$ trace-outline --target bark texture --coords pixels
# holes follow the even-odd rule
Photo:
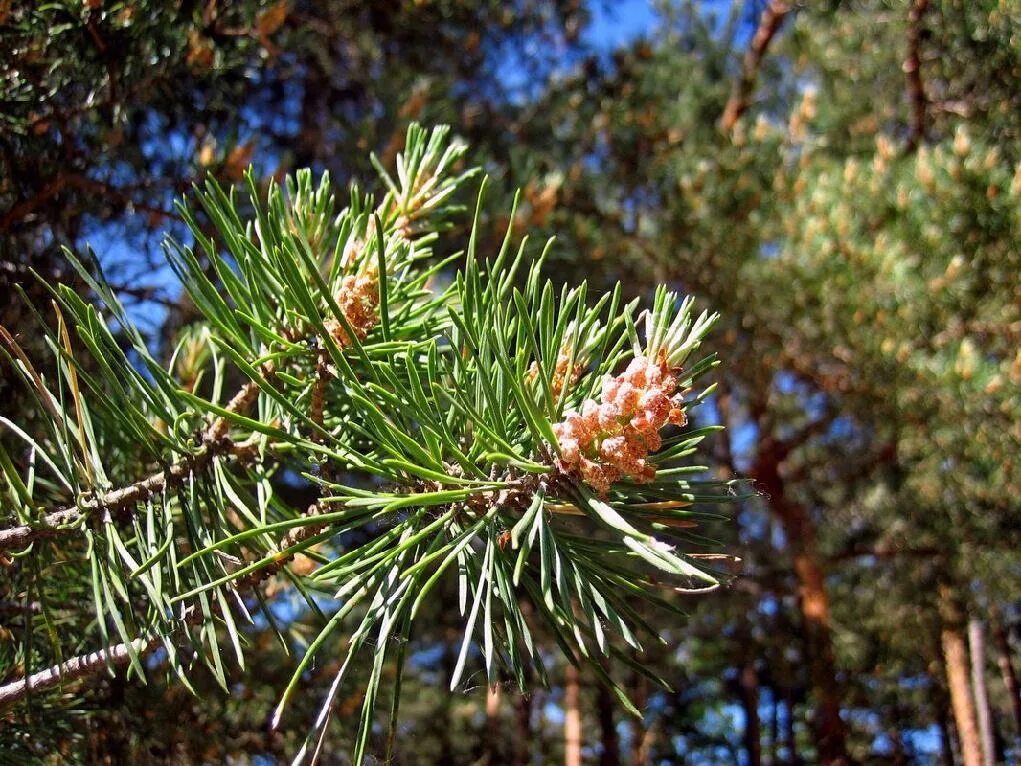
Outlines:
[[[968,623],[968,631],[971,662],[972,686],[974,693],[978,726],[981,740],[984,766],[993,766],[995,759],[995,740],[987,687],[985,669],[985,627],[981,620],[973,619]]]
[[[992,616],[992,635],[997,657],[997,663],[1000,670],[1003,683],[1010,701],[1014,722],[1016,737],[1021,738],[1021,690],[1011,657],[1011,649],[1008,634],[999,612],[994,610]]]
[[[581,748],[582,744],[580,698],[580,686],[579,669],[573,664],[569,662],[565,663],[564,683],[564,766],[581,766]]]
[[[784,0],[770,0],[760,18],[759,24],[744,58],[741,75],[734,83],[720,122],[720,129],[726,133],[731,132],[737,122],[747,109],[766,53],[770,44],[792,7],[791,3]]]
[[[962,611],[949,587],[941,586],[940,605],[943,624],[941,639],[945,668],[962,761],[965,766],[983,766],[982,750],[975,706],[970,687],[968,650],[963,628]]]
[[[739,683],[742,707],[745,718],[745,725],[743,733],[743,741],[747,756],[748,766],[761,766],[762,761],[761,744],[761,724],[759,716],[759,679],[753,661],[749,660],[743,664],[739,672]]]

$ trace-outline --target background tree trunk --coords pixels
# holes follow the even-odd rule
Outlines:
[[[771,766],[779,766],[780,762],[780,746],[779,742],[780,738],[779,715],[780,706],[779,695],[779,690],[773,685],[770,690],[771,694],[770,743],[770,762]]]
[[[532,705],[531,699],[527,694],[519,692],[514,699],[515,717],[514,766],[527,766],[531,761],[531,743],[532,739],[531,720]]]
[[[1021,739],[1021,692],[1011,658],[1011,649],[1007,632],[1004,626],[998,610],[994,608],[992,612],[992,635],[997,657],[997,662],[1000,669],[1003,682],[1012,708],[1015,730],[1015,738]]]
[[[613,695],[603,683],[598,683],[596,691],[596,703],[601,735],[601,743],[600,766],[620,766],[620,755],[619,740],[614,713],[615,708]]]
[[[955,750],[948,713],[945,709],[945,701],[940,704],[937,723],[940,734],[940,762],[941,766],[955,766],[956,762],[954,755]]]
[[[440,761],[444,763],[452,762],[454,755],[452,743],[450,736],[450,719],[452,698],[453,694],[449,689],[449,684],[443,684],[441,690],[442,700],[443,700],[439,715]],[[454,652],[454,643],[455,639],[453,631],[448,631],[441,660],[442,677],[447,680],[453,675],[456,659]]]
[[[940,600],[943,623],[941,639],[948,685],[962,759],[965,766],[983,766],[982,751],[974,702],[969,683],[969,672],[968,651],[962,628],[961,609],[949,587],[944,585],[940,589]]]
[[[569,662],[565,664],[564,683],[564,702],[563,706],[564,714],[564,766],[581,766],[581,748],[582,744],[580,702],[580,690],[579,669],[573,664]]]
[[[631,761],[631,766],[645,766],[649,759],[649,750],[652,741],[651,726],[647,730],[644,724],[644,719],[630,717]],[[644,714],[647,702],[647,679],[635,673],[631,686],[631,698],[636,707]],[[636,655],[635,660],[641,660],[640,656]]]
[[[816,531],[805,507],[788,496],[780,471],[783,449],[768,437],[762,442],[754,468],[754,477],[769,496],[771,508],[778,516],[792,552],[793,568],[798,581],[800,610],[802,617],[810,681],[816,701],[813,723],[819,760],[823,766],[841,766],[852,763],[847,753],[845,727],[840,715],[840,693],[831,637],[830,611],[821,556],[818,552]]]
[[[993,766],[995,759],[995,740],[985,675],[985,637],[984,624],[979,619],[971,619],[968,625],[968,632],[971,661],[971,677],[975,700],[977,719],[981,740],[984,766]]]
[[[758,676],[753,660],[749,659],[739,670],[739,682],[742,706],[745,717],[745,725],[743,734],[744,746],[747,754],[748,766],[761,766],[761,727],[759,715],[759,683]]]
[[[802,762],[797,748],[796,727],[796,704],[794,691],[791,687],[786,690],[785,704],[786,712],[784,727],[784,743],[787,754],[787,763],[791,766],[800,766]]]
[[[488,689],[486,705],[486,741],[485,745],[486,757],[486,762],[491,766],[502,763],[500,756],[500,708],[502,695],[500,686],[496,684]]]

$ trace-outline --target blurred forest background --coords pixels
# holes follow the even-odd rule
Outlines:
[[[561,280],[623,281],[632,296],[665,282],[724,315],[710,341],[724,362],[709,413],[728,430],[712,438],[706,458],[720,476],[750,476],[762,494],[706,533],[743,560],[739,579],[724,591],[679,602],[689,616],[649,615],[667,642],[635,660],[658,667],[674,686],[670,692],[621,676],[645,717],[630,719],[594,677],[561,665],[552,642],[548,657],[557,686],[522,697],[514,688],[445,690],[460,629],[456,610],[437,610],[414,643],[403,688],[398,764],[663,764],[941,763],[974,766],[1021,759],[1021,701],[1016,670],[1021,639],[1021,101],[1021,5],[1015,0],[740,0],[689,4],[568,0],[328,0],[173,0],[0,2],[0,323],[33,339],[15,283],[44,300],[29,270],[51,281],[73,279],[59,246],[94,247],[106,272],[160,350],[194,320],[159,252],[164,231],[188,238],[172,202],[208,174],[235,183],[250,162],[264,179],[306,166],[370,183],[369,149],[389,163],[409,122],[451,123],[495,182],[485,231],[500,237],[514,188],[524,190],[514,227],[538,240],[556,233],[552,274]],[[287,759],[301,733],[269,733],[266,719],[294,663],[270,631],[251,630],[258,652],[225,695],[210,678],[195,697],[179,685],[114,678],[68,691],[63,705],[31,707],[0,716],[0,762],[273,763]],[[30,614],[44,606],[7,585],[0,559],[0,647],[43,625]],[[286,588],[268,594],[299,650],[305,624],[319,620]],[[7,414],[27,407],[6,370],[0,377],[0,401]],[[310,674],[305,704],[310,711],[335,670],[327,665]],[[340,743],[360,698],[342,703],[333,740]],[[49,630],[83,631],[54,604]]]

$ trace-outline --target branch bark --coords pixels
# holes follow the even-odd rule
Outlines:
[[[78,505],[68,506],[46,514],[41,524],[23,525],[0,530],[0,551],[23,548],[35,540],[59,534],[81,519],[98,511],[118,512],[182,482],[190,475],[207,466],[216,455],[236,454],[246,458],[251,456],[250,451],[227,438],[229,420],[221,415],[202,434],[203,445],[194,453],[183,458],[169,467],[135,483],[85,501]],[[250,380],[238,392],[225,408],[232,413],[243,413],[255,400],[259,392],[259,386]]]
[[[137,200],[129,189],[119,188],[110,184],[76,173],[62,173],[41,188],[33,195],[15,205],[0,218],[0,233],[9,231],[66,190],[73,189],[110,200],[113,204],[125,206],[129,205],[136,210],[177,221],[184,220],[178,213]]]
[[[146,655],[162,643],[160,638],[139,638],[129,643],[122,643],[85,655],[70,659],[62,663],[0,687],[0,709],[21,699],[33,691],[42,691],[101,672],[109,666],[119,667],[128,663],[133,652],[138,655]]]
[[[19,701],[32,691],[44,691],[66,683],[100,673],[109,667],[118,667],[129,663],[133,651],[137,656],[145,656],[163,644],[159,636],[150,638],[141,637],[127,643],[122,643],[85,655],[74,658],[0,687],[0,709]],[[324,529],[324,524],[311,524],[293,529],[283,538],[279,547],[280,551],[267,566],[237,579],[233,586],[238,590],[253,590],[270,576],[276,573],[294,557],[293,547]],[[194,624],[202,619],[204,613],[196,607],[192,607],[186,610],[183,624]],[[315,515],[324,511],[326,506],[320,503],[314,503],[307,512],[307,516]]]
[[[769,46],[792,7],[788,0],[770,0],[760,18],[759,24],[744,57],[741,75],[734,83],[720,122],[720,130],[729,135],[737,122],[747,109],[761,68],[762,62]]]
[[[921,73],[920,47],[922,31],[921,20],[929,4],[929,0],[914,0],[908,15],[907,54],[902,68],[906,76],[908,94],[911,107],[912,117],[906,148],[909,153],[915,150],[924,139],[926,123],[927,99]]]

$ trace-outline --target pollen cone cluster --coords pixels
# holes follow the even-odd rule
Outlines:
[[[662,443],[659,430],[667,424],[684,425],[686,419],[676,381],[663,356],[655,361],[642,357],[635,358],[624,372],[617,376],[606,375],[603,380],[599,401],[586,400],[580,412],[568,411],[563,421],[554,425],[553,429],[561,448],[563,468],[580,474],[583,480],[601,493],[606,493],[612,483],[623,478],[647,484],[655,479],[656,469],[647,459],[649,454],[659,449]]]
[[[375,269],[366,269],[356,274],[348,275],[343,278],[336,300],[340,310],[358,339],[363,339],[376,322],[379,296],[378,289],[378,278]],[[342,323],[335,319],[329,319],[324,325],[339,347],[345,347],[351,344],[347,332]]]
[[[562,350],[558,355],[551,382],[551,392],[555,400],[559,398],[565,386],[569,388],[578,380],[585,367],[584,361],[575,360],[575,364],[571,366],[570,352]],[[538,363],[532,362],[528,372],[529,379],[533,381],[537,378],[539,371]]]

